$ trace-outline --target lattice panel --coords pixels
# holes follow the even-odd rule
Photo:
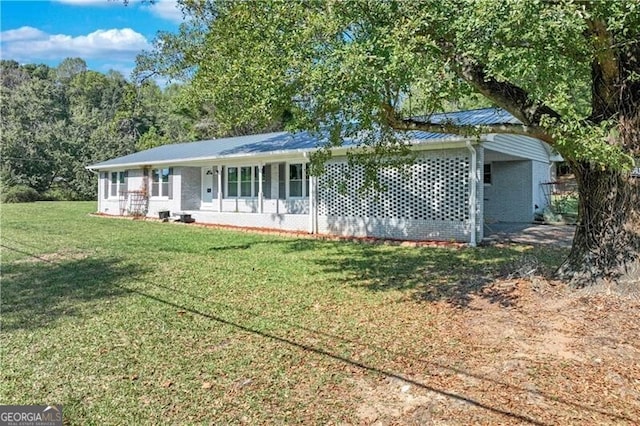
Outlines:
[[[328,164],[324,175],[319,179],[318,210],[319,215],[339,216],[446,221],[461,221],[469,219],[468,201],[469,197],[469,158],[461,154],[453,157],[428,157],[420,158],[403,172],[393,169],[383,169],[378,172],[380,181],[389,189],[385,192],[369,192],[364,195],[358,192],[363,183],[363,175],[361,166],[350,169],[346,163],[338,163]]]

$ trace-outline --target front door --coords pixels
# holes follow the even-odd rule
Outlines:
[[[216,169],[213,167],[202,167],[202,208],[213,208],[214,201],[217,197],[217,190],[216,186],[217,182],[216,173]]]

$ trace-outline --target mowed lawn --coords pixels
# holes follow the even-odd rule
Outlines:
[[[441,419],[446,423],[510,423],[592,419],[622,423],[634,418],[624,406],[590,411],[586,401],[571,400],[574,390],[564,396],[545,386],[546,376],[561,368],[580,369],[570,360],[537,364],[529,380],[543,403],[514,402],[514,395],[533,392],[507,373],[481,370],[502,347],[467,340],[464,315],[474,309],[474,297],[500,309],[510,309],[510,295],[484,291],[495,279],[535,260],[539,272],[556,268],[565,251],[512,245],[497,248],[415,247],[268,235],[149,221],[123,220],[90,216],[96,203],[45,203],[2,205],[1,375],[0,400],[2,404],[63,404],[65,420],[72,424],[154,424],[158,423],[271,424],[304,424],[424,423]]]

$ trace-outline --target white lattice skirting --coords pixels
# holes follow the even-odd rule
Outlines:
[[[379,181],[388,189],[384,192],[368,192],[364,194],[358,192],[364,181],[362,166],[349,167],[346,163],[331,163],[326,166],[326,173],[320,178],[318,190],[318,231],[322,233],[407,239],[468,240],[470,229],[469,200],[470,196],[469,173],[470,163],[469,152],[464,150],[431,153],[418,159],[403,170],[383,169],[378,172]]]

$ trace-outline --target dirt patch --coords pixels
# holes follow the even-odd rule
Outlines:
[[[361,423],[378,425],[403,424],[640,424],[640,300],[613,294],[585,295],[566,288],[563,284],[535,277],[502,279],[483,289],[483,293],[492,293],[496,299],[483,294],[474,295],[464,308],[450,303],[440,302],[429,305],[429,315],[440,322],[436,338],[442,347],[453,341],[458,342],[450,349],[440,348],[438,357],[412,362],[412,373],[407,382],[391,378],[374,381],[365,379],[356,386],[363,402],[357,410]],[[496,300],[509,300],[511,303],[496,303]]]

